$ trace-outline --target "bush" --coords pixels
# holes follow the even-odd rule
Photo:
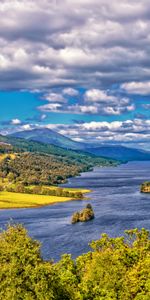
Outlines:
[[[0,192],[4,190],[3,185],[0,185]]]
[[[91,205],[92,204],[87,204],[86,208],[85,208],[79,212],[74,213],[72,217],[71,223],[74,224],[78,222],[85,222],[93,219],[94,218],[94,214],[93,209]]]
[[[9,300],[30,300],[34,299],[45,300],[54,300],[52,299],[60,300],[64,299],[69,300],[70,298],[67,291],[63,287],[59,278],[59,273],[55,271],[51,262],[43,262],[40,253],[40,244],[36,241],[32,240],[27,234],[26,230],[20,225],[16,225],[12,226],[8,226],[7,230],[0,234],[0,266],[1,264],[0,273],[0,299]]]
[[[80,213],[79,212],[75,212],[72,217],[71,223],[74,224],[80,221]]]
[[[15,188],[15,192],[18,193],[24,193],[25,191],[24,185],[21,183],[20,183],[16,185]]]
[[[54,263],[43,260],[40,253],[40,244],[29,237],[25,229],[20,225],[8,226],[6,231],[0,232],[0,299],[9,300],[105,300],[150,300],[150,247],[149,232],[144,229],[140,230],[136,229],[127,231],[125,237],[110,238],[107,234],[103,234],[100,239],[91,243],[92,251],[82,255],[73,260],[70,255],[63,255],[59,262]]]

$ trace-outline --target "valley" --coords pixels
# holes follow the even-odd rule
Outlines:
[[[30,141],[18,138],[0,136],[0,209],[21,208],[37,207],[67,201],[79,199],[85,199],[84,194],[90,191],[87,189],[77,189],[61,188],[57,185],[67,183],[68,178],[80,175],[80,173],[92,170],[94,166],[115,166],[119,163],[117,161],[100,157],[95,157],[94,155],[65,149],[54,145],[43,144],[38,142]]]

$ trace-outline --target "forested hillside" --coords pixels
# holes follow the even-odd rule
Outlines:
[[[88,164],[80,163],[76,164],[68,160],[68,161],[62,158],[56,158],[52,155],[33,153],[25,152],[27,153],[16,153],[14,158],[9,155],[5,156],[0,162],[0,172],[1,178],[6,179],[10,182],[14,183],[22,182],[25,186],[30,185],[54,185],[60,183],[65,182],[66,178],[78,175],[82,171],[88,170]]]
[[[150,247],[149,232],[144,229],[140,231],[136,229],[126,232],[126,237],[111,238],[104,234],[101,239],[91,242],[92,251],[82,255],[73,260],[70,255],[64,254],[61,259],[56,263],[44,261],[41,256],[39,243],[31,239],[27,234],[26,230],[19,224],[14,226],[8,226],[8,229],[0,234],[0,292],[0,299],[7,300],[100,300],[150,300]]]
[[[0,135],[0,154],[1,152],[0,161],[0,166],[1,178],[6,179],[10,182],[20,182],[26,185],[32,185],[30,184],[41,185],[50,185],[57,184],[65,182],[67,178],[81,174],[79,172],[87,171],[97,165],[100,166],[112,166],[117,164],[117,161],[112,160],[94,156],[83,152],[79,153],[75,151],[70,150],[66,150],[57,146],[49,145],[31,141],[27,141],[22,139],[12,138],[8,138]]]
[[[66,149],[56,146],[48,144],[46,144],[38,142],[30,141],[23,139],[8,137],[0,135],[0,143],[7,143],[10,147],[12,144],[13,148],[13,152],[36,152],[40,153],[49,154],[57,156],[60,156],[67,159],[71,159],[71,161],[90,163],[92,165],[98,164],[106,166],[109,165],[117,165],[118,161],[113,159],[109,159],[104,157],[97,157],[93,154],[81,151],[77,151]]]

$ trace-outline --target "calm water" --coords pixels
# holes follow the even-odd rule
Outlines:
[[[52,258],[57,261],[62,253],[71,253],[75,257],[89,250],[88,243],[93,239],[98,239],[101,233],[106,232],[112,236],[116,236],[122,234],[124,230],[137,227],[140,228],[144,227],[150,230],[150,194],[141,194],[139,191],[140,184],[144,181],[149,180],[150,162],[134,162],[122,165],[116,168],[97,168],[92,172],[83,173],[80,177],[73,178],[64,186],[89,188],[93,191],[87,196],[91,198],[87,203],[91,203],[95,212],[95,219],[87,223],[79,223],[71,226],[70,220],[73,212],[81,209],[86,206],[86,201],[75,201],[34,209],[0,210],[0,227],[3,228],[11,220],[18,223],[22,223],[28,230],[30,235],[42,242],[42,254],[45,259]]]

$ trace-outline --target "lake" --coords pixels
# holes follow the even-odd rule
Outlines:
[[[87,188],[93,191],[87,196],[91,198],[86,201],[78,200],[39,208],[27,209],[0,210],[0,227],[4,229],[8,222],[22,223],[28,229],[30,236],[42,242],[42,254],[45,259],[51,259],[58,260],[63,253],[71,253],[74,258],[79,255],[86,252],[90,249],[88,244],[91,240],[98,239],[101,233],[105,232],[114,237],[123,234],[124,230],[138,227],[139,228],[145,227],[150,230],[150,194],[140,194],[140,183],[150,180],[149,176],[150,170],[150,161],[148,162],[131,162],[112,168],[96,168],[91,172],[86,172],[75,178],[71,178],[68,183],[62,186],[72,187]],[[87,203],[91,203],[95,213],[95,219],[86,223],[78,223],[74,225],[71,224],[71,217],[74,212],[83,209]]]

